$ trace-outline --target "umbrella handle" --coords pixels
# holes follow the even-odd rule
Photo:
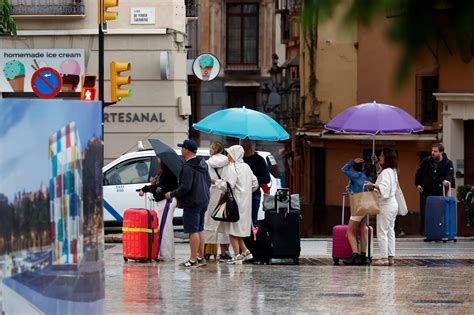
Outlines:
[[[372,156],[375,155],[375,135],[373,135],[373,139],[372,152]],[[375,165],[375,160],[372,160],[372,164]]]

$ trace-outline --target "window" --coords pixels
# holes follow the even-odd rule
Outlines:
[[[143,183],[145,184],[149,182],[150,166],[150,158],[145,159],[137,159],[129,161],[124,162],[118,165],[107,172],[104,177],[104,185],[119,185],[132,184]]]
[[[255,65],[258,63],[258,4],[227,4],[227,21],[226,25],[227,45],[227,64],[236,65],[236,64]]]
[[[233,88],[228,90],[228,108],[237,107],[241,107],[245,106],[247,108],[251,109],[256,110],[257,98],[257,94],[258,88]]]
[[[422,124],[427,125],[438,122],[438,104],[436,98],[433,94],[438,91],[438,75],[432,75],[430,76],[417,76],[416,81],[416,114],[417,118]]]

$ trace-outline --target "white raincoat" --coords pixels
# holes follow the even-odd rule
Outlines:
[[[235,162],[229,164],[229,166],[224,169],[221,177],[230,184],[238,206],[240,218],[236,223],[222,222],[219,223],[218,231],[239,237],[245,237],[250,236],[252,224],[252,192],[258,188],[258,182],[248,164],[243,161],[244,151],[241,145],[234,145],[226,150]],[[224,192],[226,188],[226,184],[224,181],[218,185]]]
[[[229,236],[226,234],[217,232],[218,225],[219,222],[211,218],[211,215],[218,202],[222,192],[219,188],[223,185],[218,185],[222,182],[219,178],[216,172],[217,171],[221,177],[225,169],[228,168],[229,163],[228,159],[225,155],[221,154],[215,154],[210,157],[207,162],[209,174],[211,178],[216,180],[216,184],[211,185],[210,192],[210,199],[208,207],[206,213],[205,217],[204,232],[204,240],[206,244],[229,244]]]

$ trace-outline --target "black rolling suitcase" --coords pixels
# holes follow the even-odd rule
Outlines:
[[[251,234],[252,235],[243,239],[247,247],[253,255],[252,264],[269,264],[272,257],[272,251],[271,242],[268,230],[265,225],[265,220],[259,220],[256,227],[253,227]]]
[[[279,259],[292,259],[293,263],[297,264],[298,262],[301,250],[300,237],[300,230],[299,230],[301,218],[299,206],[299,195],[290,195],[288,189],[278,189],[275,196],[265,195],[264,205],[265,217],[265,225],[268,231],[270,238],[272,250],[271,257]],[[273,203],[271,209],[269,206]]]

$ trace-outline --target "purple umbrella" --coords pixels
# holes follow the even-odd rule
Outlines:
[[[409,134],[422,131],[424,128],[415,118],[402,109],[395,106],[376,103],[375,101],[372,103],[366,103],[350,107],[339,114],[325,125],[325,128],[336,132],[373,135],[373,154],[375,150],[375,135],[380,134]]]

